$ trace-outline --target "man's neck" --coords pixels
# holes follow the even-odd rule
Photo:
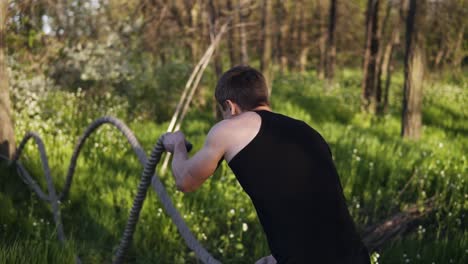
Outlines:
[[[265,105],[261,105],[263,106],[259,106],[251,110],[253,111],[264,110],[272,112],[270,111],[272,111],[270,107]]]

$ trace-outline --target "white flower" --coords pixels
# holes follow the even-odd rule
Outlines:
[[[248,225],[245,223],[243,223],[242,225],[242,229],[245,233],[248,229]]]

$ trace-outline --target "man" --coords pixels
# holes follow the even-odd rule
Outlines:
[[[218,123],[209,131],[204,147],[190,159],[187,154],[184,135],[180,132],[166,134],[163,142],[166,150],[174,154],[172,164],[172,168],[177,188],[184,192],[194,191],[214,172],[222,159],[226,160],[243,188],[251,198],[267,238],[272,255],[261,259],[256,263],[345,263],[370,263],[368,254],[357,233],[346,206],[341,185],[332,158],[328,145],[319,133],[303,122],[271,111],[269,105],[268,90],[261,72],[247,66],[237,66],[224,73],[217,84],[215,96],[222,110],[224,120]]]

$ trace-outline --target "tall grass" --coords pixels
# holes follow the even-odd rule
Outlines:
[[[401,76],[396,76],[392,85],[389,112],[381,118],[361,113],[359,109],[360,73],[347,70],[342,72],[336,87],[332,91],[324,92],[323,84],[315,78],[313,73],[277,76],[273,86],[272,105],[275,111],[304,120],[321,133],[330,144],[350,210],[359,228],[378,222],[412,204],[420,204],[429,197],[436,197],[437,211],[415,225],[414,230],[379,249],[379,263],[451,263],[466,263],[468,259],[468,240],[466,215],[468,208],[467,162],[468,138],[467,110],[463,106],[468,94],[466,81],[456,83],[430,82],[426,83],[423,111],[423,137],[418,141],[402,140],[399,135],[400,129]],[[65,232],[70,242],[64,248],[54,241],[54,230],[49,208],[27,189],[14,173],[3,167],[0,188],[0,263],[70,263],[76,253],[86,263],[109,263],[121,236],[131,206],[142,168],[121,134],[105,126],[89,139],[79,160],[69,199],[61,204]],[[213,176],[198,191],[188,194],[177,193],[171,174],[162,175],[162,180],[174,202],[194,233],[213,255],[226,263],[251,263],[270,252],[252,204],[227,166],[223,164]],[[112,114],[127,120],[127,105],[121,98],[110,96],[97,102],[80,93],[55,92],[48,93],[39,105],[50,110],[31,117],[26,113],[18,112],[16,120],[17,137],[21,137],[27,130],[37,130],[44,137],[56,186],[61,189],[74,142],[90,121],[99,115]],[[164,212],[154,192],[150,191],[144,205],[128,260],[132,263],[198,263],[193,253],[188,250],[171,221]],[[182,129],[196,149],[200,148],[207,131],[215,123],[209,102],[190,111]],[[149,151],[168,124],[136,119],[128,122],[145,149]],[[37,152],[32,144],[27,147],[23,161],[41,185],[45,186]]]

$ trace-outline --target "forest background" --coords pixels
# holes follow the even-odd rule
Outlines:
[[[123,136],[110,127],[102,127],[85,145],[77,166],[75,178],[69,197],[60,204],[67,241],[63,245],[58,242],[50,207],[28,188],[18,176],[14,165],[4,160],[12,157],[18,143],[27,131],[36,131],[44,140],[56,189],[61,190],[75,142],[93,120],[110,114],[128,123],[148,154],[160,135],[166,131],[191,73],[200,62],[210,62],[202,73],[180,128],[193,143],[195,150],[200,148],[207,132],[220,118],[213,95],[216,81],[224,71],[235,65],[248,64],[261,70],[269,82],[273,110],[303,120],[319,131],[330,144],[351,214],[371,252],[374,263],[468,263],[468,257],[468,160],[468,31],[468,0],[258,0],[0,0],[0,154],[3,158],[0,165],[0,263],[72,263],[78,255],[84,263],[110,263],[124,228],[142,169]],[[252,205],[227,165],[223,164],[209,181],[196,193],[184,194],[176,191],[170,172],[160,171],[162,181],[193,233],[214,256],[226,263],[250,263],[270,253]],[[127,259],[129,263],[198,263],[196,257],[186,246],[153,191],[149,191]],[[46,186],[37,149],[31,142],[20,159],[42,188]],[[217,48],[207,59],[204,55],[211,44]]]

